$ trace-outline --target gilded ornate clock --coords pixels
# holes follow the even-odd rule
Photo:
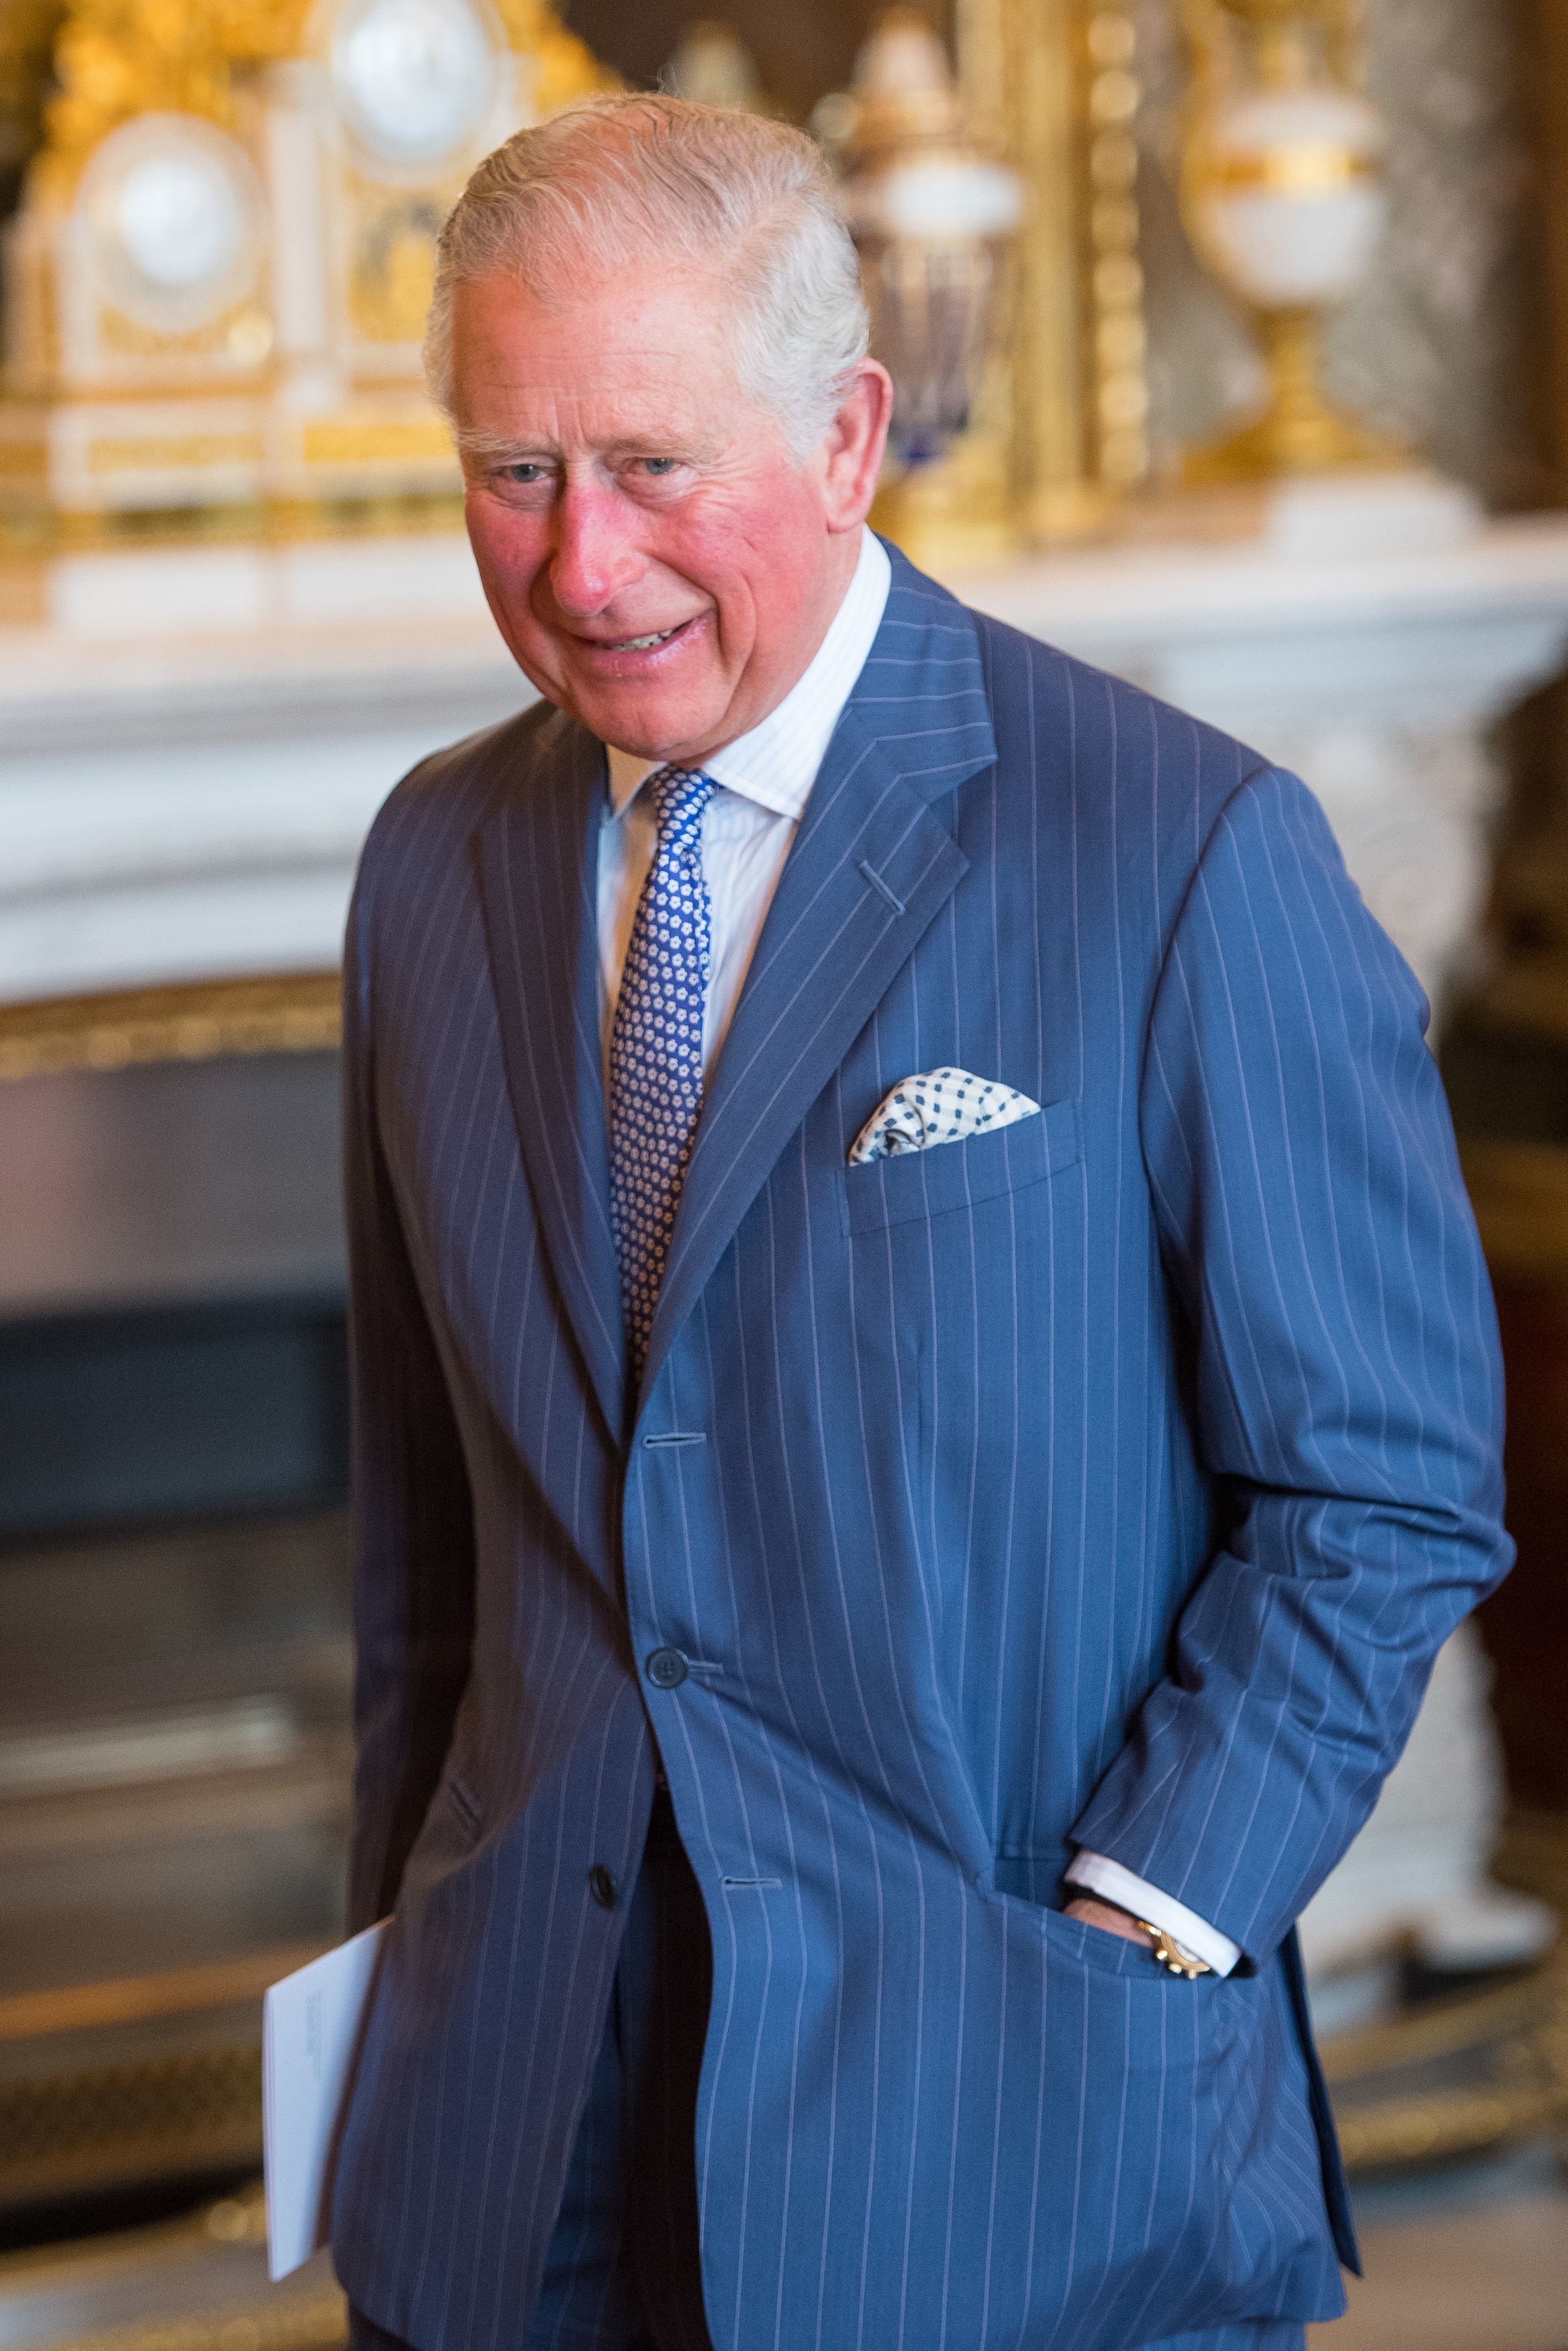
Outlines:
[[[57,94],[20,212],[6,234],[5,396],[0,398],[0,514],[82,530],[244,506],[317,524],[323,515],[356,521],[457,489],[450,441],[420,381],[420,349],[441,223],[478,158],[521,124],[611,79],[539,0],[70,0],[56,45]]]

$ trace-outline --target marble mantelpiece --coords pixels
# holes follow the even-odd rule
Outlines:
[[[429,749],[501,718],[533,697],[493,630],[463,540],[421,538],[366,543],[72,559],[56,568],[48,622],[0,629],[0,1002],[236,974],[326,968],[337,962],[353,865],[369,820],[396,778]]]
[[[424,538],[70,559],[55,569],[45,622],[0,628],[0,1002],[244,972],[322,967],[335,961],[354,858],[373,810],[399,775],[428,748],[492,722],[530,698],[493,629],[461,539]],[[1568,521],[1501,523],[1441,549],[1303,561],[1241,545],[1107,549],[1032,561],[954,582],[971,601],[1221,725],[1303,771],[1324,800],[1363,889],[1434,992],[1467,946],[1483,876],[1486,827],[1497,787],[1483,739],[1490,722],[1558,667],[1568,634]]]

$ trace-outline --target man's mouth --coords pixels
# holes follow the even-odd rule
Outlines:
[[[688,619],[664,629],[641,633],[618,640],[587,640],[595,653],[617,654],[653,650],[665,645],[689,629],[692,622]]]

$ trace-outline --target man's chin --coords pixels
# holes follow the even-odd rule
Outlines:
[[[600,740],[632,756],[660,764],[674,763],[712,748],[722,739],[723,713],[729,698],[721,693],[710,697],[694,696],[690,691],[661,691],[645,686],[610,691],[597,685],[573,694],[570,710]]]

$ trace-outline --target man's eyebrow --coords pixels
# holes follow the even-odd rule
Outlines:
[[[517,463],[535,463],[554,458],[557,453],[545,444],[489,434],[472,427],[458,426],[455,430],[455,439],[459,456],[464,464],[478,466],[498,466]]]
[[[455,442],[462,465],[475,469],[498,468],[515,464],[557,463],[560,453],[551,443],[490,434],[472,427],[455,427]],[[664,436],[649,433],[625,435],[604,444],[597,454],[610,459],[640,456],[680,457],[701,462],[711,461],[717,454],[716,446],[680,432]]]
[[[720,444],[686,434],[672,434],[662,436],[651,434],[630,435],[606,444],[602,453],[610,459],[645,457],[671,458],[698,464],[711,463],[718,454]]]

